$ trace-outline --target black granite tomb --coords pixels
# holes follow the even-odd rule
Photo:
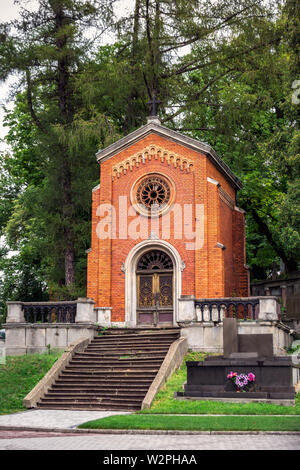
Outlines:
[[[293,371],[292,360],[289,356],[278,357],[273,355],[273,336],[269,334],[237,334],[237,319],[224,319],[223,328],[224,356],[210,356],[201,362],[191,361],[187,363],[187,382],[184,387],[184,391],[175,393],[175,397],[198,398],[223,398],[285,400],[294,400],[295,394],[292,375]],[[245,386],[241,386],[241,380],[248,381]],[[237,375],[239,379],[236,384]],[[228,378],[231,374],[233,378]]]

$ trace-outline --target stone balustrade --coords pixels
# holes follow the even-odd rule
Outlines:
[[[66,323],[95,322],[96,316],[94,309],[95,302],[91,299],[87,298],[79,298],[75,301],[40,302],[31,302],[9,301],[7,303],[7,307],[8,309],[6,323]]]
[[[75,301],[47,302],[21,302],[13,301],[7,302],[8,311],[6,322],[4,325],[6,332],[6,339],[5,346],[7,355],[16,355],[39,352],[45,352],[51,349],[63,350],[75,341],[84,336],[92,339],[98,330],[96,314],[94,307],[95,302],[91,299],[87,298],[79,298]]]
[[[279,300],[276,296],[270,297],[241,297],[206,299],[196,299],[192,296],[182,296],[179,300],[179,309],[177,323],[181,326],[185,326],[185,324],[210,322],[217,323],[222,322],[224,318],[235,317],[242,321],[280,321],[280,305]]]
[[[117,324],[111,322],[112,307],[95,307],[93,299],[80,298],[75,301],[69,302],[8,302],[8,311],[7,320],[4,326],[6,333],[6,339],[5,346],[7,355],[13,355],[40,352],[46,352],[49,348],[63,350],[83,336],[92,339],[97,333],[99,326],[109,327]],[[284,329],[280,321],[280,305],[277,297],[220,298],[216,299],[196,299],[192,296],[182,296],[179,300],[179,306],[175,325],[182,327],[181,336],[187,337],[189,349],[199,351],[222,352],[222,324],[224,317],[237,316],[239,325],[239,333],[272,333],[274,337],[274,355],[284,354],[293,339],[289,328]]]

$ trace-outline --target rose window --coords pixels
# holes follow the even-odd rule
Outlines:
[[[158,209],[167,204],[170,200],[171,191],[167,180],[160,176],[152,176],[145,179],[139,184],[136,195],[136,200],[138,204],[142,204],[144,206],[149,210],[157,208]]]

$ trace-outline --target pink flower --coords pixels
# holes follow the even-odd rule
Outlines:
[[[228,380],[229,379],[232,379],[237,376],[237,373],[232,371],[227,375]]]
[[[255,375],[253,373],[249,373],[248,376],[248,378],[250,382],[254,382],[255,380]]]

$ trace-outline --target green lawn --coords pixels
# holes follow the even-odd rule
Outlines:
[[[206,431],[300,431],[300,393],[296,399],[296,406],[280,406],[261,403],[239,404],[206,401],[182,401],[174,399],[174,392],[182,390],[182,386],[186,380],[186,370],[185,361],[191,360],[200,361],[206,356],[202,353],[190,353],[186,355],[183,366],[173,374],[157,396],[150,409],[141,411],[130,415],[118,415],[85,423],[78,427],[85,429],[122,429],[167,430]],[[208,414],[217,414],[225,416],[204,416]],[[184,416],[189,414],[200,416]],[[275,416],[277,415],[288,415],[286,416]]]
[[[188,353],[181,368],[173,374],[158,395],[151,408],[131,415],[119,415],[83,424],[80,428],[101,429],[134,429],[210,431],[216,430],[223,431],[229,430],[236,431],[300,431],[300,394],[297,395],[295,407],[287,407],[260,403],[244,404],[234,404],[217,402],[191,401],[181,401],[174,399],[174,392],[182,389],[182,385],[186,380],[186,371],[185,360],[202,360],[206,354],[196,353]],[[25,396],[38,382],[52,366],[62,353],[52,353],[50,354],[36,354],[21,356],[8,357],[5,365],[0,365],[0,415],[24,410],[22,403]],[[203,416],[176,416],[176,414],[197,414]],[[208,414],[234,415],[236,416],[204,416]],[[289,416],[274,416],[276,415],[291,415]]]
[[[294,416],[281,417],[277,416],[221,416],[217,417],[205,416],[162,416],[131,414],[133,415],[117,415],[85,423],[79,426],[79,428],[86,429],[132,429],[155,430],[176,430],[199,431],[300,431],[300,416]]]
[[[0,364],[0,414],[6,414],[25,410],[22,404],[24,398],[42,378],[60,356],[60,352],[53,353],[37,354],[32,354],[21,356],[12,356],[6,358],[6,364]]]
[[[186,368],[185,361],[202,361],[205,356],[203,353],[188,353],[185,358],[182,367],[176,371],[157,395],[150,409],[140,411],[141,414],[158,414],[162,413],[167,414],[230,414],[242,415],[246,414],[253,415],[261,415],[259,414],[270,415],[282,414],[289,415],[300,415],[300,393],[296,398],[296,406],[281,406],[261,403],[239,404],[208,401],[188,401],[176,400],[174,397],[174,392],[181,391],[183,385],[186,380]]]

